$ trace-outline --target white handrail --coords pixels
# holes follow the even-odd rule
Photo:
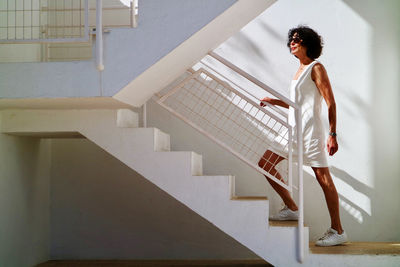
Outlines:
[[[263,89],[280,99],[290,106],[297,109],[298,105],[286,97],[279,93],[275,91],[268,86],[251,75],[247,73],[238,67],[214,52],[209,52],[208,54],[222,63],[232,69]]]
[[[239,88],[244,91],[251,96],[256,99],[258,99],[257,97],[250,92],[246,90],[242,87],[224,75],[220,73],[219,74],[219,75],[233,84]],[[270,103],[263,101],[263,103],[267,105],[278,113],[285,117],[288,115],[280,109],[275,106],[270,104]],[[208,68],[212,70],[217,73],[219,72],[214,68],[202,60],[200,62]]]

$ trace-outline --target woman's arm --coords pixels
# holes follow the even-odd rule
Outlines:
[[[336,133],[336,105],[334,97],[328,76],[326,71],[323,65],[318,63],[313,66],[311,76],[324,99],[326,103],[328,108],[328,112],[330,129],[330,133]],[[334,155],[338,150],[338,146],[336,136],[329,135],[327,145],[328,152],[330,156]]]
[[[280,106],[285,108],[289,108],[289,105],[282,101],[283,100],[268,98],[270,97],[266,97],[262,99],[261,100],[260,105],[264,107],[265,106],[267,105],[261,102],[263,102],[263,101],[268,103],[272,105],[275,105]]]

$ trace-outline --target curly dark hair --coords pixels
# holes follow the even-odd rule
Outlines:
[[[306,26],[301,25],[297,27],[290,29],[288,33],[288,38],[287,45],[290,50],[290,43],[292,40],[295,33],[297,33],[297,36],[302,40],[301,43],[302,46],[306,47],[306,53],[309,58],[313,60],[317,58],[321,55],[323,46],[323,42],[322,38],[317,32],[310,28]]]

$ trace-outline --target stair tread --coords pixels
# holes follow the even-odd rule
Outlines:
[[[39,264],[38,267],[69,266],[79,266],[83,267],[90,266],[133,266],[151,266],[155,267],[170,266],[239,266],[273,266],[261,259],[247,259],[245,260],[52,260]]]
[[[231,200],[267,200],[269,199],[265,196],[233,196],[232,195]]]
[[[298,221],[279,221],[269,220],[269,225],[273,227],[297,227],[298,225]],[[304,226],[306,227],[305,223]]]
[[[384,255],[382,254],[400,255],[400,242],[348,242],[344,244],[336,246],[328,247],[319,247],[315,245],[315,242],[310,242],[310,252],[314,254],[338,254],[359,255],[363,255],[367,254],[374,255]]]

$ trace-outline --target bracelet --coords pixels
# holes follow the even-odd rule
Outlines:
[[[334,132],[329,132],[329,135],[333,137],[336,137],[338,135]]]

